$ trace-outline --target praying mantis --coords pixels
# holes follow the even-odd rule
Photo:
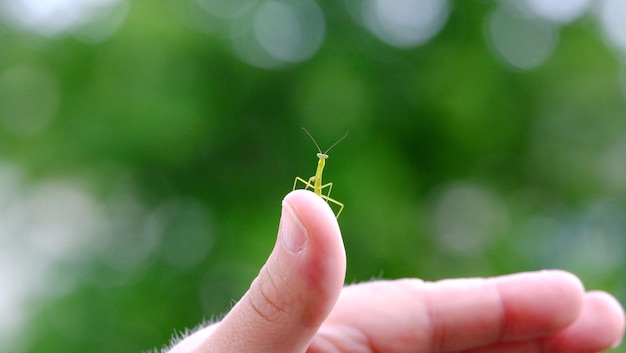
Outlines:
[[[312,189],[314,193],[318,195],[328,203],[332,203],[338,206],[339,210],[336,215],[337,219],[344,208],[344,204],[330,197],[330,194],[332,189],[333,183],[331,182],[324,184],[322,182],[322,175],[326,159],[328,159],[328,152],[341,141],[347,137],[347,133],[324,152],[322,152],[319,146],[311,134],[303,127],[302,128],[311,139],[317,148],[318,150],[317,156],[319,160],[318,161],[317,168],[314,176],[311,177],[307,180],[297,176],[294,181],[293,190],[295,190],[298,182],[305,184],[305,190]],[[323,190],[327,188],[327,192],[324,194]]]

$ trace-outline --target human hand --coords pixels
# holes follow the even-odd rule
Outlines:
[[[585,292],[581,282],[573,275],[560,271],[546,271],[519,274],[487,279],[458,279],[429,283],[414,279],[378,281],[343,287],[345,271],[345,254],[339,228],[331,210],[322,199],[308,191],[296,190],[284,199],[278,238],[274,250],[247,292],[221,322],[202,329],[178,343],[169,353],[197,352],[246,353],[340,353],[469,352],[480,353],[495,352],[598,352],[618,345],[624,333],[624,311],[616,299],[604,292]]]

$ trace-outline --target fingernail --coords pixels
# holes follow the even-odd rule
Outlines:
[[[288,203],[283,201],[281,219],[279,229],[279,236],[287,250],[294,253],[301,252],[306,247],[308,240],[308,236],[305,228],[299,220]]]

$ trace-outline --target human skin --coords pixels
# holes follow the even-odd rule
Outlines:
[[[322,199],[309,191],[297,190],[287,195],[284,200],[277,242],[271,255],[245,295],[220,322],[201,329],[176,344],[168,353],[273,353],[334,353],[497,352],[506,353],[537,352],[589,353],[603,351],[619,345],[624,333],[625,320],[623,308],[613,296],[601,291],[586,291],[578,278],[570,273],[555,270],[514,274],[500,277],[461,279],[427,282],[416,279],[377,281],[343,287],[346,261],[339,228],[332,211]]]

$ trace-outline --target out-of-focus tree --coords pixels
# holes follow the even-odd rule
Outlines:
[[[348,257],[348,281],[411,276],[426,278],[484,276],[544,268],[560,268],[576,272],[590,287],[608,290],[626,301],[626,120],[626,7],[621,0],[458,2],[429,0],[346,0],[342,1],[218,0],[131,1],[127,0],[0,0],[0,344],[5,352],[139,352],[167,342],[172,333],[224,312],[246,289],[273,246],[281,199],[291,188],[294,176],[314,174],[316,149],[299,127],[306,127],[324,148],[349,131],[349,137],[333,149],[324,176],[335,183],[333,195],[347,205],[340,220]]]

